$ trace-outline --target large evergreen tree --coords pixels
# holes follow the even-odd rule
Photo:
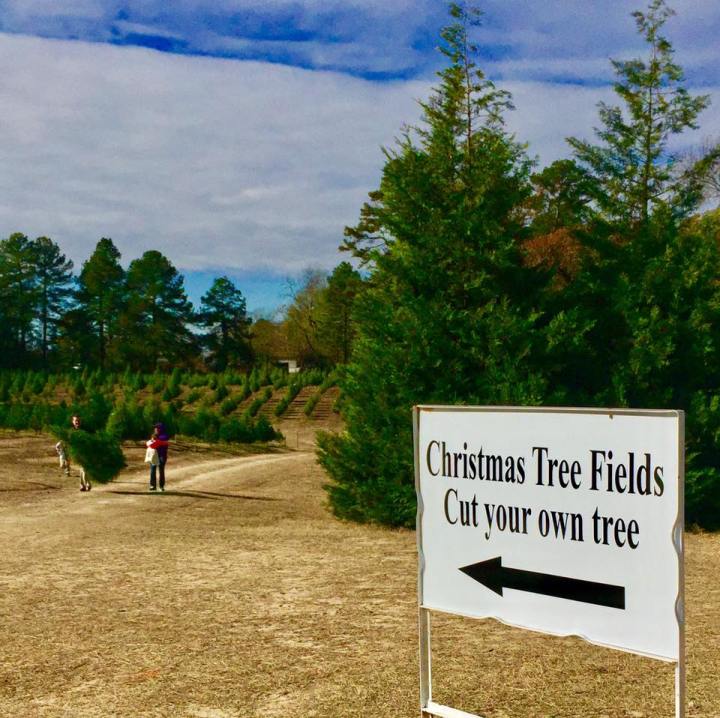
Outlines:
[[[36,253],[32,242],[23,233],[14,233],[0,242],[0,304],[2,308],[2,325],[0,335],[3,341],[1,362],[8,367],[27,366],[33,346],[34,334],[34,321],[37,315],[38,299],[38,290],[36,278]]]
[[[40,343],[43,361],[43,365],[47,367],[49,347],[56,337],[57,333],[57,326],[68,304],[72,291],[71,287],[73,262],[67,259],[55,242],[47,237],[38,237],[32,244],[34,252],[38,301],[38,321],[40,325]]]
[[[196,346],[195,340],[188,327],[193,319],[192,307],[185,292],[183,277],[163,254],[156,250],[151,250],[144,253],[141,258],[132,261],[128,267],[126,285],[126,305],[120,317],[119,328],[122,340],[118,350],[125,363],[143,371],[155,371],[160,360],[170,365],[192,364]]]
[[[713,149],[689,168],[677,168],[667,147],[672,136],[696,127],[699,114],[709,104],[706,96],[693,97],[685,87],[682,69],[673,60],[673,47],[661,32],[672,13],[663,0],[651,0],[646,12],[634,12],[637,29],[647,44],[647,57],[613,62],[617,78],[615,89],[621,104],[599,106],[601,126],[597,131],[599,144],[574,139],[570,142],[590,184],[594,213],[581,236],[587,249],[581,269],[562,297],[562,303],[575,309],[579,335],[583,340],[558,368],[558,378],[565,377],[569,402],[688,410],[688,518],[697,520],[700,507],[720,515],[720,471],[715,438],[720,430],[720,417],[708,408],[708,397],[717,397],[720,390],[720,294],[717,279],[720,269],[719,246],[688,220],[702,201],[704,179],[713,166]],[[579,379],[573,388],[567,381],[568,375]]]
[[[83,363],[96,362],[102,367],[106,366],[110,347],[116,332],[116,325],[119,313],[123,305],[125,284],[125,272],[119,262],[121,255],[111,239],[103,237],[98,243],[92,255],[83,265],[78,282],[77,303],[95,336],[93,356],[83,358]],[[84,322],[77,321],[71,325],[82,330]],[[77,342],[81,347],[84,342]]]
[[[212,287],[201,297],[201,307],[198,315],[199,323],[208,331],[203,340],[209,352],[208,362],[217,370],[221,371],[228,367],[246,366],[251,362],[252,353],[249,328],[252,320],[247,316],[246,301],[242,293],[228,277],[215,278]]]
[[[665,401],[676,401],[678,406],[687,406],[688,383],[710,375],[698,365],[689,377],[679,368],[696,352],[692,345],[715,346],[714,332],[698,334],[688,323],[693,302],[692,291],[712,302],[711,272],[704,271],[714,251],[701,241],[690,242],[681,227],[702,199],[697,171],[677,172],[667,146],[671,136],[697,126],[697,116],[709,104],[706,96],[692,97],[685,87],[682,69],[673,61],[673,48],[661,30],[672,13],[663,0],[651,0],[646,12],[633,12],[638,31],[647,43],[647,57],[613,62],[617,78],[615,89],[621,104],[598,106],[602,126],[597,131],[599,144],[570,139],[577,161],[584,170],[593,196],[595,213],[587,224],[583,236],[589,249],[582,270],[562,301],[584,310],[587,342],[585,361],[573,356],[573,361],[586,367],[583,377],[585,396],[596,403],[654,406]]]
[[[661,32],[665,23],[674,13],[663,0],[651,0],[646,12],[638,11],[633,13],[639,33],[647,41],[648,57],[612,61],[616,76],[615,91],[621,101],[620,105],[599,104],[599,114],[602,125],[596,132],[601,143],[597,145],[573,138],[569,140],[578,161],[587,168],[596,185],[595,199],[602,215],[624,230],[626,238],[631,231],[648,223],[657,207],[672,207],[674,212],[686,213],[694,209],[698,198],[697,185],[687,182],[687,176],[673,172],[674,162],[666,148],[671,137],[697,125],[697,116],[710,103],[707,95],[692,97],[685,86],[683,70],[675,63],[672,45]]]
[[[524,266],[520,247],[524,234],[522,205],[529,195],[529,164],[523,150],[503,128],[503,111],[511,105],[507,94],[497,89],[475,65],[470,30],[478,20],[477,11],[452,4],[452,23],[444,30],[442,51],[449,63],[429,101],[422,104],[424,124],[406,132],[395,149],[388,150],[380,187],[363,208],[359,225],[346,231],[346,247],[367,264],[370,271],[368,286],[359,299],[356,312],[358,333],[352,358],[342,383],[345,400],[346,433],[336,437],[326,435],[321,441],[320,460],[332,478],[329,497],[337,514],[352,518],[413,526],[415,514],[410,408],[416,403],[540,403],[546,390],[543,378],[528,360],[543,341],[533,304],[540,275]]]

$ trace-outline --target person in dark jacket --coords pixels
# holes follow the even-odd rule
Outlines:
[[[157,462],[150,462],[150,491],[155,491],[157,486],[156,479],[157,474],[159,474],[159,487],[160,491],[165,491],[165,466],[167,461],[169,441],[169,437],[166,429],[163,423],[158,423],[154,425],[152,437],[147,443],[147,448],[157,450]]]

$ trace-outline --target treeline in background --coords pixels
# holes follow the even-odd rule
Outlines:
[[[242,291],[227,277],[217,277],[196,310],[187,298],[183,277],[163,253],[152,249],[130,262],[126,271],[120,263],[121,254],[111,239],[102,238],[77,275],[59,245],[47,236],[31,239],[19,232],[0,240],[0,368],[69,369],[75,367],[122,371],[127,368],[145,372],[178,367],[200,371],[249,370],[257,363],[292,358],[304,367],[328,367],[348,359],[352,338],[350,312],[355,296],[363,284],[359,274],[347,263],[340,264],[331,274],[310,270],[296,286],[288,286],[291,296],[279,319],[251,322]]]
[[[441,35],[447,65],[429,99],[422,103],[422,124],[404,130],[395,146],[387,150],[381,182],[361,210],[359,224],[346,230],[345,247],[367,270],[366,288],[356,300],[354,353],[341,378],[346,433],[322,436],[319,458],[331,477],[330,499],[337,514],[350,519],[415,526],[411,408],[415,403],[665,408],[686,410],[686,519],[707,527],[720,527],[720,172],[720,143],[707,141],[693,152],[673,153],[679,134],[694,129],[710,98],[689,93],[663,29],[672,12],[663,0],[650,0],[646,10],[634,13],[637,30],[647,47],[646,57],[614,61],[616,103],[600,103],[595,139],[569,139],[569,157],[539,170],[521,142],[505,128],[504,117],[511,108],[511,96],[488,80],[475,63],[478,54],[471,38],[480,13],[471,7],[451,4],[451,22]]]

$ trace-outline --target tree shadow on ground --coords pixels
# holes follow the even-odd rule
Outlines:
[[[151,496],[153,495],[158,496],[169,497],[174,496],[181,497],[202,498],[212,500],[216,500],[225,498],[260,501],[268,501],[272,502],[282,500],[278,498],[259,496],[202,491],[188,491],[178,490],[156,491],[141,490],[137,491],[112,490],[107,493],[122,495],[143,496],[141,495]]]

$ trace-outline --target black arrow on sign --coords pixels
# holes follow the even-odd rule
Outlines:
[[[501,596],[503,595],[503,588],[518,590],[586,603],[625,610],[625,587],[511,568],[503,567],[501,556],[466,566],[458,569]]]

